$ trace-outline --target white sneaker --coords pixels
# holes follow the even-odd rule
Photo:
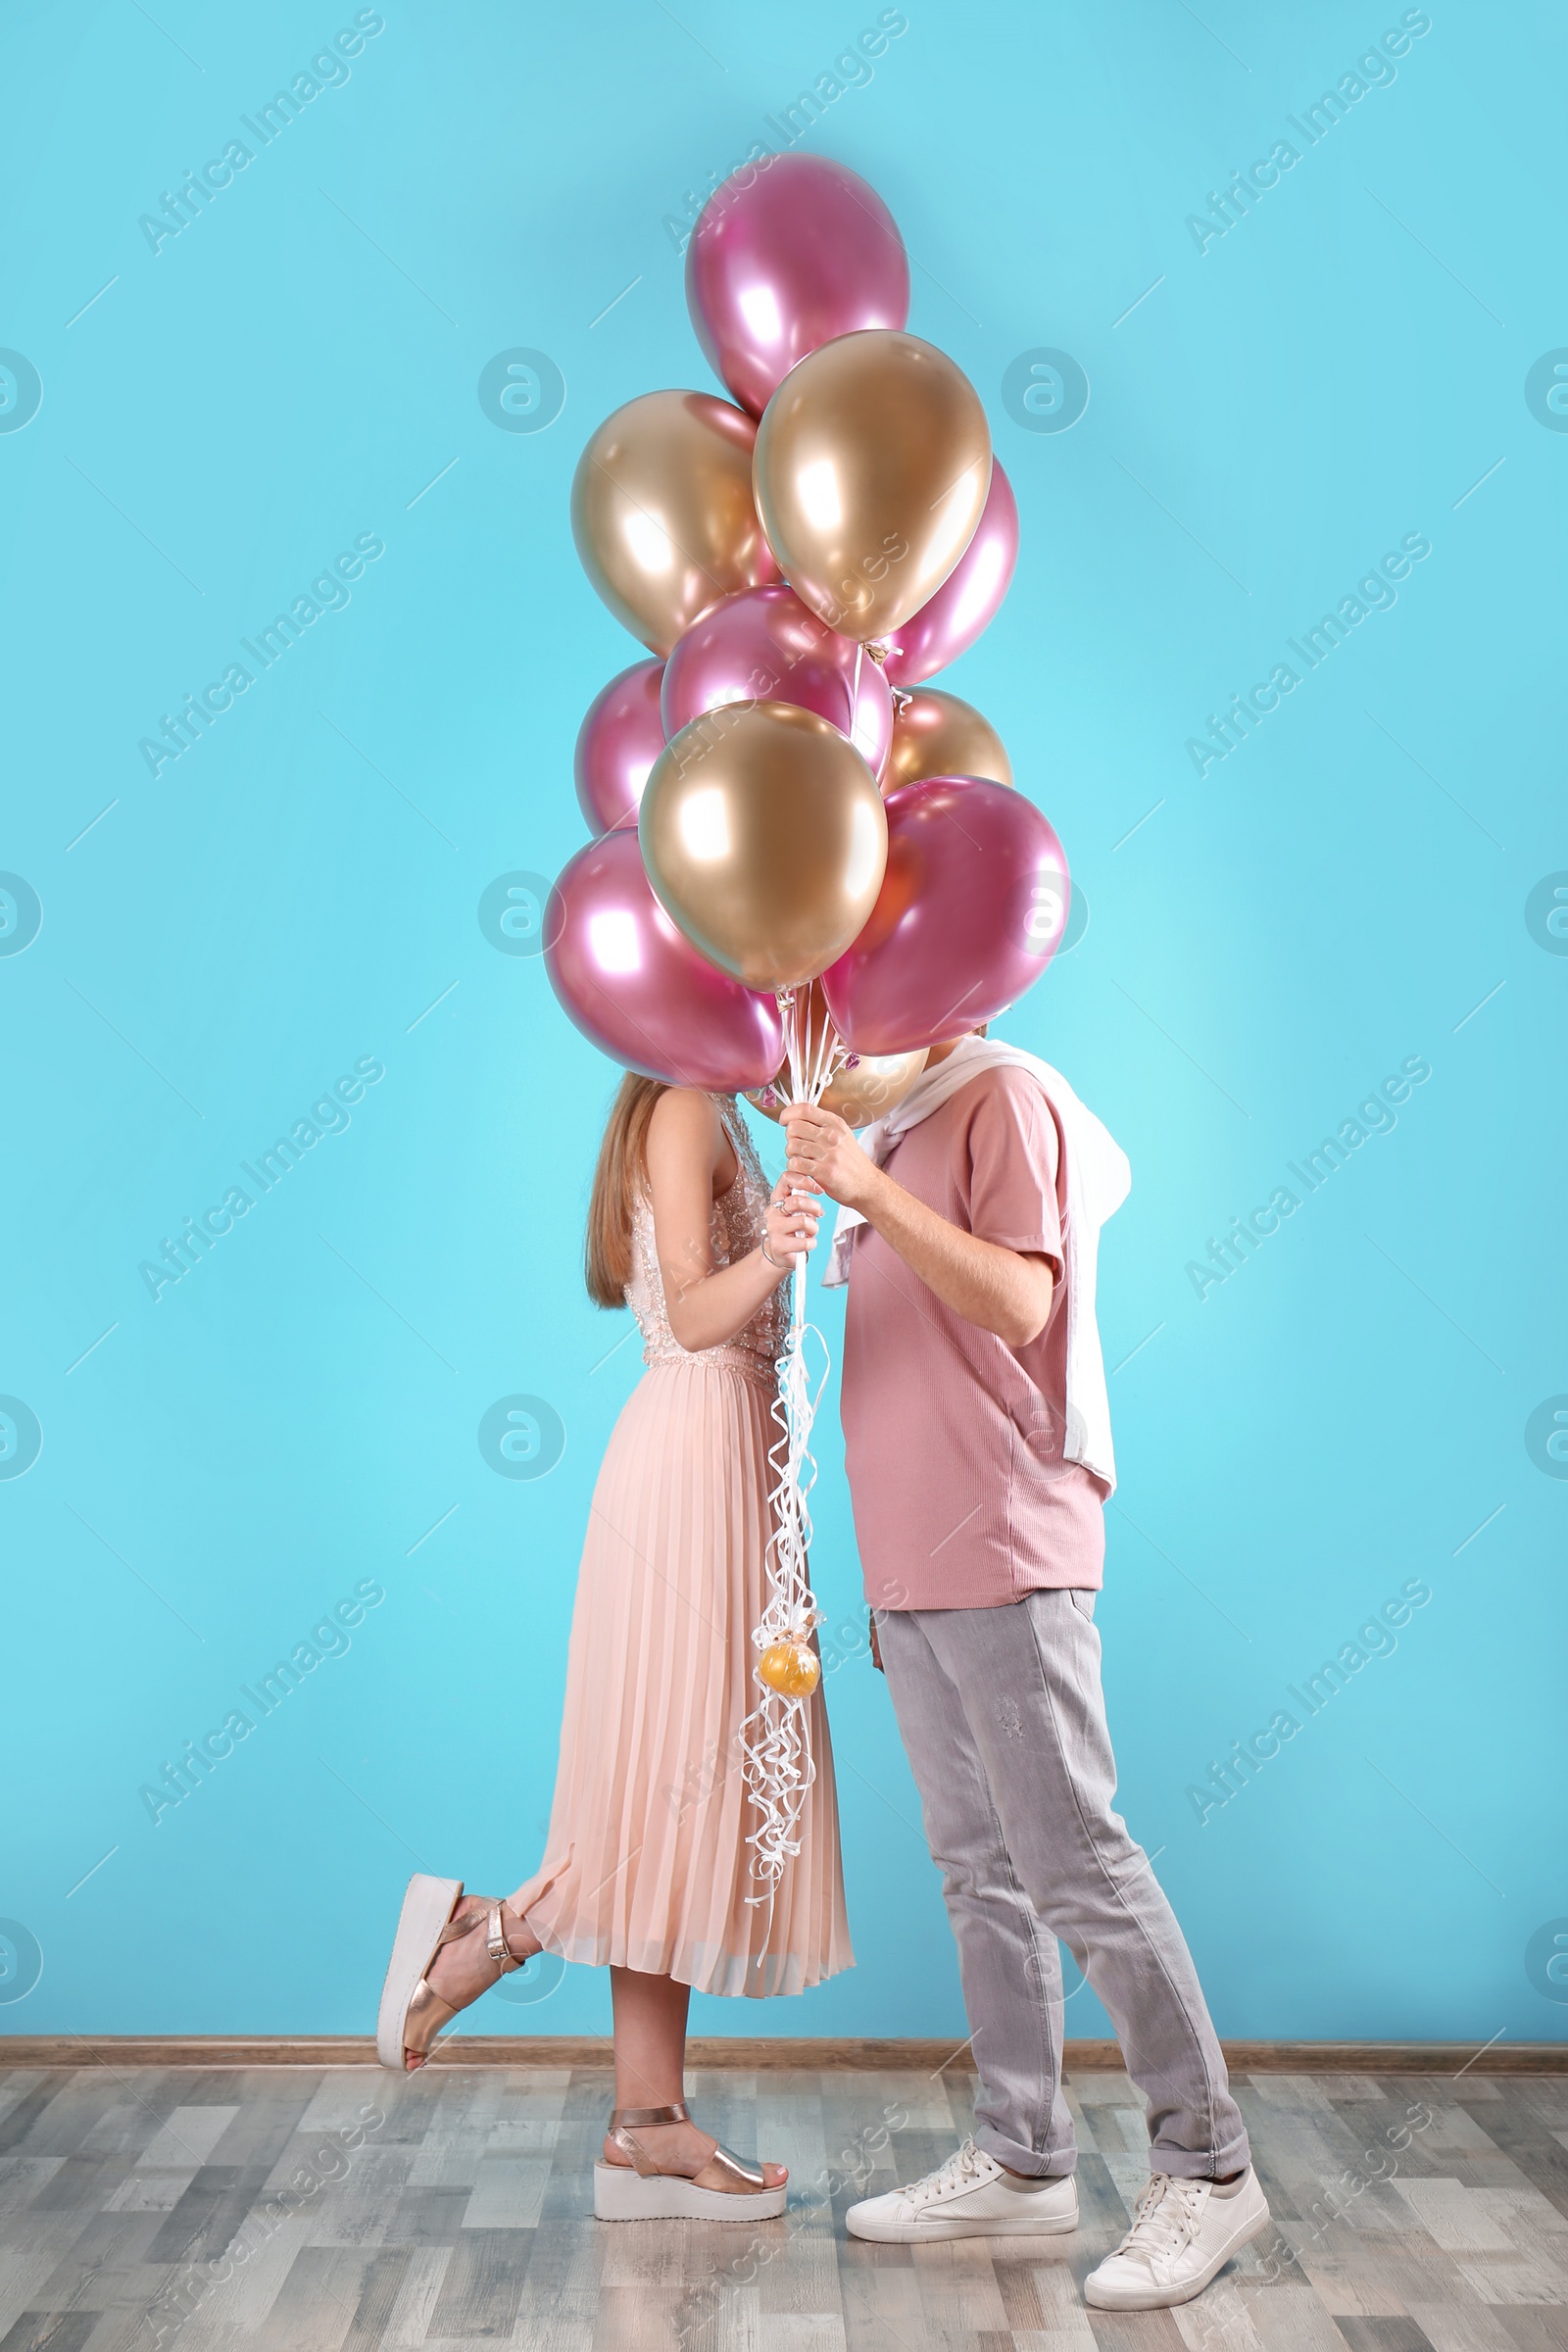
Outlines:
[[[1236,2251],[1260,2234],[1270,2221],[1269,2209],[1251,2167],[1226,2190],[1206,2181],[1153,2174],[1141,2196],[1129,2233],[1084,2282],[1085,2301],[1094,2307],[1114,2310],[1146,2310],[1183,2304],[1202,2291]]]
[[[862,2239],[899,2244],[958,2237],[1066,2233],[1079,2226],[1075,2183],[1070,2176],[1025,2184],[977,2147],[971,2136],[944,2165],[913,2184],[856,2204],[845,2217],[849,2232]]]

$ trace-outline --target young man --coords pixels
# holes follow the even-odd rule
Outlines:
[[[1074,2230],[1074,2126],[1061,2091],[1062,1992],[1057,1937],[1066,1942],[1110,2015],[1148,2110],[1152,2173],[1126,2237],[1086,2280],[1087,2301],[1110,2309],[1151,2309],[1190,2300],[1269,2219],[1192,1960],[1166,1897],[1117,1813],[1093,1613],[1103,1561],[1102,1504],[1115,1485],[1104,1380],[1094,1317],[1096,1238],[1129,1185],[1125,1157],[1054,1070],[1016,1050],[973,1036],[934,1050],[913,1091],[860,1145],[842,1119],[811,1105],[788,1111],[789,1166],[843,1206],[834,1254],[850,1262],[841,1405],[858,1539],[883,1664],[956,1936],[980,2089],[975,2136],[927,2179],[851,2209],[850,2231],[886,2242]]]

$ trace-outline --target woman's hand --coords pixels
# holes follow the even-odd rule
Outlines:
[[[765,1250],[783,1273],[791,1272],[797,1259],[808,1255],[815,1241],[821,1210],[820,1197],[805,1185],[800,1178],[785,1174],[775,1184],[765,1215]]]
[[[788,1169],[792,1182],[813,1184],[842,1205],[864,1211],[879,1182],[881,1172],[859,1145],[853,1130],[840,1116],[817,1105],[792,1102],[784,1114],[789,1149]]]

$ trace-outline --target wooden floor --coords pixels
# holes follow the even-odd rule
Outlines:
[[[738,2148],[791,2164],[791,2206],[784,2221],[752,2227],[595,2225],[589,2173],[611,2098],[603,2070],[441,2067],[405,2083],[369,2068],[157,2069],[102,2066],[51,2072],[17,2069],[0,2078],[0,2352],[122,2352],[172,2343],[182,2352],[371,2352],[371,2348],[527,2345],[541,2352],[926,2352],[935,2346],[980,2352],[1178,2351],[1559,2352],[1568,2345],[1568,2077],[1253,2075],[1235,2083],[1277,2226],[1198,2302],[1175,2314],[1089,2315],[1081,2279],[1123,2230],[1148,2167],[1140,2104],[1122,2074],[1083,2073],[1068,2084],[1080,2135],[1081,2230],[1069,2237],[877,2248],[846,2239],[842,2213],[858,2197],[913,2178],[947,2155],[968,2125],[973,2080],[960,2073],[769,2072],[694,2074],[688,2093],[699,2117]]]

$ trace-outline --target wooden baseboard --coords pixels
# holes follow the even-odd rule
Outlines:
[[[232,2068],[372,2066],[376,2056],[371,2036],[134,2035],[0,2035],[0,2067],[58,2068],[107,2066]],[[1568,2042],[1390,2043],[1246,2040],[1222,2044],[1232,2074],[1327,2074],[1445,2076],[1568,2073]],[[786,2070],[971,2072],[967,2046],[927,2039],[701,2037],[687,2043],[691,2070]],[[609,2037],[459,2034],[442,2043],[434,2063],[445,2067],[605,2068],[612,2063]],[[1063,2053],[1066,2073],[1118,2070],[1122,2054],[1115,2040],[1068,2040]]]

